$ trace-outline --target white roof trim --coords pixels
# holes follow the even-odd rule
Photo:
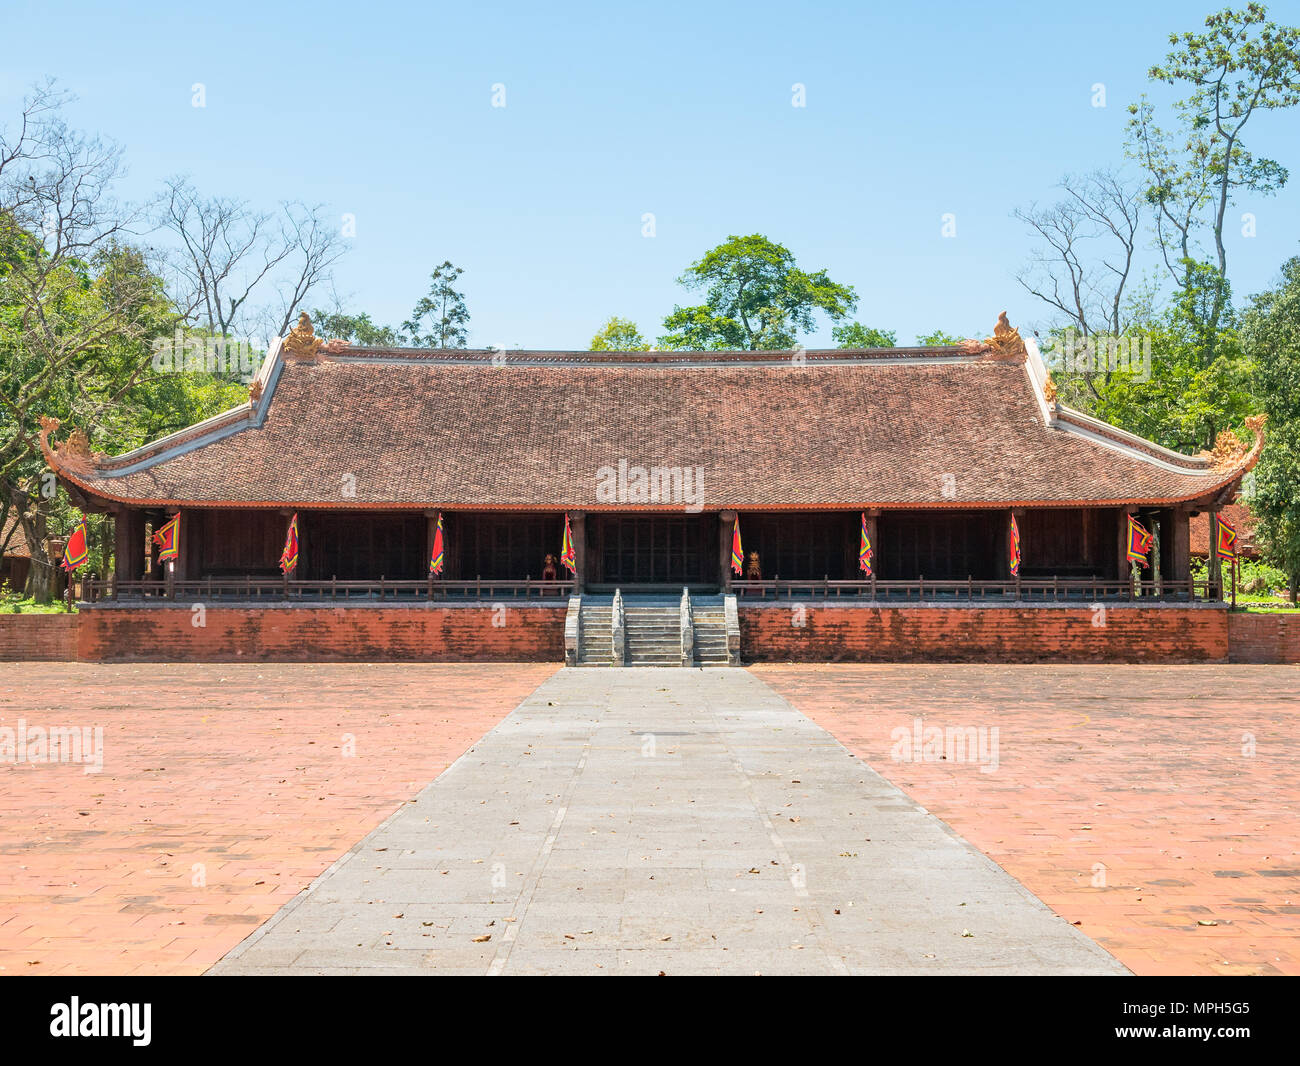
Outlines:
[[[256,405],[250,400],[239,406],[220,413],[192,426],[113,458],[124,465],[109,470],[97,469],[98,476],[107,480],[127,476],[189,452],[247,429],[260,427],[264,423],[269,404],[283,364],[278,357],[281,340],[276,338],[253,380],[263,382],[263,391]],[[240,413],[243,417],[231,418]]]
[[[1114,439],[1085,425],[1081,425],[1069,420],[1057,419],[1054,429],[1084,437],[1094,443],[1166,471],[1196,477],[1216,478],[1223,475],[1224,471],[1208,467],[1198,468],[1172,463],[1153,455],[1148,451]],[[1142,441],[1142,439],[1069,409],[1070,418],[1080,418],[1132,439]],[[1167,454],[1180,455],[1143,440],[1147,448],[1156,447]],[[1185,460],[1189,457],[1181,456]]]

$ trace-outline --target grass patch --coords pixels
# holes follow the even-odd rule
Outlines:
[[[49,603],[40,603],[11,590],[6,586],[0,589],[0,614],[56,614],[65,612],[63,604],[57,600]]]

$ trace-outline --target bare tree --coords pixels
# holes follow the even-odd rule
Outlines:
[[[1066,176],[1058,186],[1066,195],[1050,207],[1017,209],[1013,215],[1035,232],[1041,243],[1032,254],[1029,265],[1016,276],[1024,289],[1063,316],[1063,323],[1074,327],[1085,337],[1095,333],[1122,334],[1125,291],[1132,275],[1141,221],[1141,195],[1113,171],[1099,170],[1081,177]]]
[[[31,91],[14,126],[0,131],[0,262],[0,306],[5,310],[0,337],[0,526],[15,509],[32,557],[28,593],[44,600],[53,588],[54,569],[43,551],[49,505],[36,490],[40,469],[36,417],[54,408],[83,414],[104,404],[102,365],[105,351],[142,339],[136,310],[150,295],[147,272],[111,271],[143,210],[116,202],[112,191],[122,171],[120,149],[111,143],[70,130],[58,113],[68,97],[48,81]],[[136,374],[148,361],[146,350]]]
[[[346,250],[340,230],[328,221],[321,207],[286,201],[275,215],[257,211],[245,202],[234,198],[201,196],[187,177],[169,179],[158,224],[177,238],[177,246],[170,256],[169,288],[185,320],[223,337],[248,331],[259,319],[281,336],[316,287],[331,280],[332,266]],[[270,302],[272,311],[256,307],[255,296]]]

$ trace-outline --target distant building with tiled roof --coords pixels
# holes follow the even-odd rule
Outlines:
[[[1260,553],[1255,540],[1256,520],[1248,505],[1239,501],[1225,505],[1219,510],[1223,516],[1238,532],[1240,539],[1240,556],[1247,558],[1258,558]],[[1210,535],[1209,513],[1201,512],[1191,517],[1190,532],[1193,556],[1204,558],[1209,555]]]
[[[11,589],[21,591],[25,585],[30,564],[30,552],[17,515],[11,513],[0,532],[0,584],[7,583]]]

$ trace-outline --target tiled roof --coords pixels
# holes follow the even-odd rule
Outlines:
[[[30,558],[30,553],[25,536],[20,526],[17,515],[12,512],[0,532],[0,548],[4,557]]]
[[[642,507],[682,510],[681,499],[652,503],[616,494],[618,465],[702,469],[698,508],[937,507],[1151,503],[1199,498],[1233,483],[1244,467],[1211,469],[1207,459],[1177,455],[1080,415],[1044,403],[1023,362],[980,356],[959,348],[780,353],[501,353],[353,350],[316,359],[284,358],[275,347],[258,375],[258,401],[114,460],[46,443],[46,457],[65,480],[104,500],[151,504],[438,508],[631,509]]]

